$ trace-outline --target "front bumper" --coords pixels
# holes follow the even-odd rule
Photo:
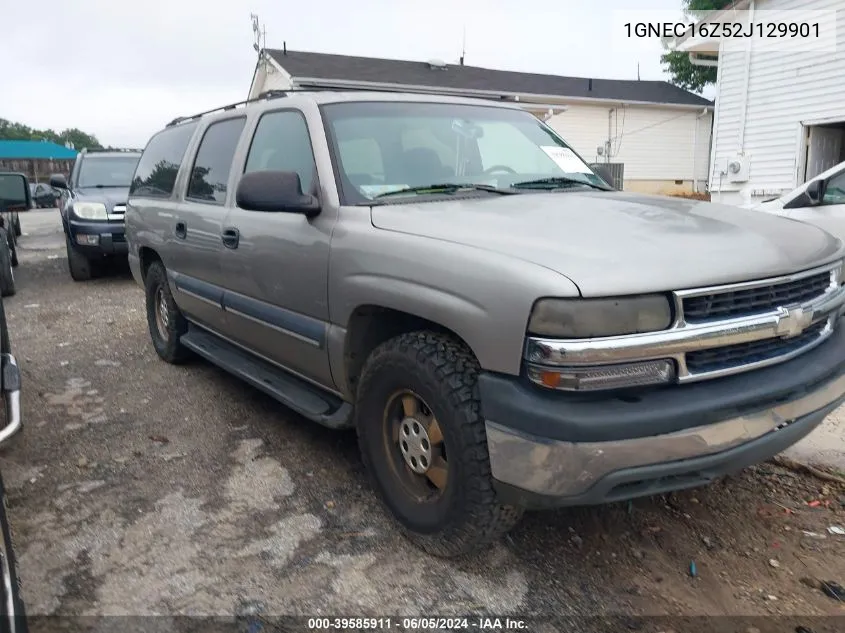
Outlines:
[[[703,485],[720,476],[768,459],[806,436],[845,399],[845,328],[839,327],[830,339],[815,349],[786,363],[741,375],[628,396],[587,397],[556,393],[550,394],[516,379],[484,373],[479,380],[483,416],[487,421],[487,434],[492,473],[502,502],[531,507],[547,507],[605,503]]]
[[[113,255],[124,255],[128,253],[128,246],[125,235],[125,228],[123,222],[103,221],[87,221],[70,220],[68,224],[70,240],[74,249],[91,257],[98,254]],[[76,235],[98,235],[98,243],[94,245],[90,244],[80,244]]]

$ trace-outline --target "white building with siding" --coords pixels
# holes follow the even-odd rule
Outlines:
[[[742,205],[782,195],[845,159],[845,0],[744,0],[736,3],[715,17],[727,19],[774,16],[777,10],[836,10],[836,52],[786,52],[758,39],[724,40],[718,43],[717,93],[709,177],[711,196],[714,201]],[[678,42],[677,48],[691,53],[694,57],[707,64],[715,43],[704,39],[687,39]],[[783,14],[793,22],[800,14]]]
[[[253,98],[266,91],[298,88],[397,91],[443,94],[518,102],[551,125],[588,161],[624,164],[624,189],[652,193],[686,193],[704,190],[708,172],[713,105],[711,101],[665,82],[579,78],[500,71],[433,61],[418,62],[292,51],[268,49],[260,51],[248,97]]]

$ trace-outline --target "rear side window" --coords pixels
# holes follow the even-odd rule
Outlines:
[[[264,114],[260,119],[252,140],[244,173],[267,170],[296,172],[300,178],[302,192],[310,192],[314,177],[315,163],[307,123],[299,111],[279,111]]]
[[[172,194],[179,169],[184,158],[185,152],[196,127],[196,122],[166,129],[153,137],[149,142],[142,155],[135,172],[130,189],[130,195],[134,195],[154,197],[168,197]]]
[[[192,171],[187,193],[187,197],[204,202],[223,204],[226,198],[228,179],[235,151],[246,120],[243,116],[211,124],[205,132],[199,146]]]

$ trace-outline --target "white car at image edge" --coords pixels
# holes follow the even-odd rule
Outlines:
[[[743,207],[783,216],[813,224],[827,231],[845,242],[845,162],[842,162],[813,178],[792,191],[777,198],[758,203],[751,203]]]

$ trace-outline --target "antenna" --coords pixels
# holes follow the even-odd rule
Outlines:
[[[466,49],[466,27],[464,24],[463,29],[462,46],[462,50],[460,58],[460,65],[463,66],[464,64]]]
[[[637,80],[640,81],[640,64],[638,61],[637,66]]]
[[[264,27],[260,24],[258,15],[250,13],[250,16],[255,40],[253,44],[253,47],[256,52],[260,52],[261,48],[266,48],[266,27]]]

